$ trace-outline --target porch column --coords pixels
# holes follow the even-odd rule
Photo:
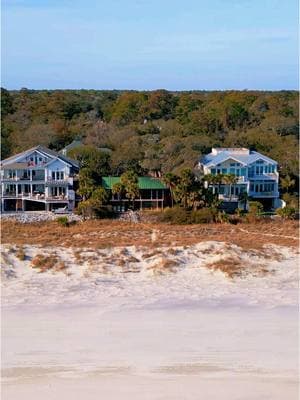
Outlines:
[[[30,179],[32,182],[32,169],[29,170],[30,175]]]
[[[4,204],[4,198],[2,198],[1,201],[1,212],[4,212],[5,211]]]
[[[18,196],[18,184],[14,185],[16,186],[16,196]]]

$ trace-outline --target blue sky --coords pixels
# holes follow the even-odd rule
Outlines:
[[[12,90],[26,87],[36,89],[78,89],[82,88],[107,89],[151,89],[163,88],[171,90],[259,89],[263,90],[298,89],[298,4],[297,0],[103,0],[2,0],[2,86]]]

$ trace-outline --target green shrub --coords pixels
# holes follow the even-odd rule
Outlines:
[[[284,208],[280,208],[276,209],[276,214],[285,219],[295,219],[296,217],[296,209],[292,207],[286,207]]]
[[[191,216],[191,212],[184,209],[184,208],[179,207],[175,207],[173,208],[166,208],[160,217],[162,222],[168,222],[174,224],[188,224],[192,223]]]
[[[60,216],[62,217],[58,217],[56,220],[59,224],[65,227],[68,227],[69,225],[68,217],[66,216]]]
[[[282,197],[282,198],[286,203],[287,207],[298,209],[299,207],[299,197],[297,195],[293,195],[289,193],[284,193]]]
[[[249,209],[248,213],[252,215],[259,215],[262,211],[263,213],[263,205],[258,201],[250,201],[249,204]]]
[[[215,209],[209,208],[203,208],[192,212],[191,217],[192,223],[210,223],[215,222],[218,214],[217,213]]]

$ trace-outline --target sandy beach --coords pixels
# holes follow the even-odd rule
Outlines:
[[[180,246],[132,246],[88,248],[36,245],[2,244],[2,398],[6,400],[47,399],[69,398],[76,399],[200,399],[278,399],[296,400],[298,396],[298,256],[296,248],[269,243],[259,249],[244,249],[236,245],[215,241],[197,242]],[[41,255],[56,260],[56,264],[43,271],[32,264]],[[20,248],[24,258],[20,261]]]

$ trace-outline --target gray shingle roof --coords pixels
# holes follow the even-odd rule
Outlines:
[[[33,147],[23,152],[14,155],[8,158],[3,160],[2,163],[3,166],[12,163],[17,158],[21,156],[26,156],[26,155],[31,153],[36,150],[44,154],[53,158],[57,158],[62,160],[76,168],[79,168],[79,164],[78,162],[67,157],[61,154],[60,154],[53,150],[51,150],[41,145],[40,145]]]
[[[222,151],[216,155],[217,154],[210,153],[202,158],[200,161],[201,164],[207,166],[214,166],[223,162],[229,159],[233,159],[240,163],[245,165],[249,165],[260,159],[268,162],[273,164],[277,164],[277,162],[266,156],[254,151],[250,151],[249,154],[242,154],[234,152],[226,151]]]

